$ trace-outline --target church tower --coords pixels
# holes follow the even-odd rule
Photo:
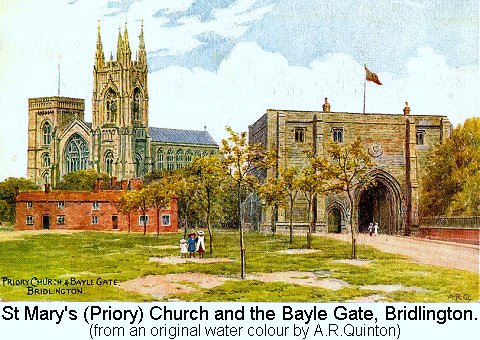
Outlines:
[[[129,178],[142,177],[148,170],[148,163],[150,165],[148,125],[148,94],[147,75],[148,71],[142,22],[136,59],[132,60],[132,56],[126,23],[123,34],[120,27],[117,42],[116,61],[110,54],[110,60],[105,60],[99,24],[93,72],[92,123],[92,158],[93,166],[97,171],[106,173],[117,178]]]

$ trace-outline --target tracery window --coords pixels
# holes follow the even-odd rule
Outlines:
[[[142,177],[143,173],[142,162],[142,157],[138,154],[136,154],[135,157],[135,173],[137,178],[138,178]]]
[[[157,169],[159,170],[163,170],[164,168],[164,157],[163,150],[161,147],[157,152]]]
[[[88,165],[89,151],[88,145],[84,138],[78,134],[76,132],[69,140],[66,145],[65,150],[65,156],[67,169],[67,173],[80,170],[86,170]]]
[[[110,88],[106,95],[105,99],[105,103],[106,121],[109,122],[116,122],[117,116],[118,105],[117,100],[117,94],[111,89]]]
[[[181,149],[177,151],[176,156],[176,168],[178,169],[182,169],[183,167],[183,162],[184,158],[183,149],[182,151]]]
[[[191,150],[187,150],[185,154],[185,159],[186,163],[191,163],[192,161],[192,157],[193,155]]]
[[[174,168],[174,155],[172,150],[170,148],[167,153],[167,170],[173,170]]]
[[[50,123],[46,122],[45,123],[43,126],[43,145],[50,145],[51,143],[51,127]]]

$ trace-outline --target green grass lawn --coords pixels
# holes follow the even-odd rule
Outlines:
[[[359,289],[363,285],[399,284],[409,287],[425,288],[420,292],[401,292],[383,293],[387,301],[452,302],[451,294],[468,294],[472,301],[479,301],[479,275],[470,272],[412,263],[404,257],[379,251],[371,247],[358,246],[359,258],[373,260],[366,268],[332,261],[349,258],[350,244],[321,237],[314,237],[312,247],[321,251],[315,253],[290,255],[280,253],[276,251],[291,248],[304,248],[305,236],[297,236],[293,245],[289,244],[286,237],[278,236],[274,239],[269,235],[246,233],[247,273],[261,272],[302,271],[319,273],[328,272],[330,278],[343,280],[351,285],[336,291],[281,282],[268,283],[250,280],[238,280],[240,267],[238,244],[238,233],[218,231],[214,234],[215,240],[214,257],[231,258],[234,262],[226,263],[183,264],[167,265],[149,261],[149,257],[178,256],[178,250],[158,248],[163,245],[177,246],[182,234],[176,234],[150,235],[101,232],[78,232],[65,234],[47,233],[36,235],[21,235],[22,239],[0,241],[0,277],[15,279],[48,278],[61,280],[63,285],[36,287],[41,288],[75,288],[63,284],[72,277],[86,280],[102,278],[124,281],[148,275],[159,275],[173,273],[192,273],[196,272],[226,276],[233,278],[212,289],[200,289],[196,294],[171,294],[165,298],[192,301],[286,301],[310,302],[345,301],[380,293],[376,291]],[[83,286],[83,294],[67,295],[27,295],[26,285],[15,286],[3,285],[3,278],[0,282],[0,300],[20,300],[123,301],[152,301],[154,297],[125,291],[113,285]],[[11,235],[11,231],[0,231]]]

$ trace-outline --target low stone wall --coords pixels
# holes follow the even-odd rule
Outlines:
[[[430,239],[449,241],[480,245],[480,228],[456,228],[434,227],[420,227],[418,236],[423,237]]]

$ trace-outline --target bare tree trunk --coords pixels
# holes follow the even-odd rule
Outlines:
[[[157,238],[159,238],[160,226],[160,220],[159,222],[160,214],[159,208],[157,205],[156,213],[157,217],[156,215],[157,219]]]
[[[210,222],[210,217],[211,203],[211,199],[209,193],[208,196],[207,200],[208,200],[207,206],[207,210],[206,223],[209,234],[209,254],[212,255],[213,253],[213,239],[211,227]]]
[[[271,219],[271,227],[272,235],[275,239],[276,233],[276,221],[275,217],[276,213],[276,204],[272,206]]]
[[[351,231],[352,246],[351,253],[351,257],[352,259],[356,259],[357,255],[356,254],[356,229],[353,224],[353,199],[351,195],[350,190],[348,190],[348,195],[350,208],[349,215],[349,219]]]
[[[313,219],[312,208],[313,204],[312,204],[311,200],[308,200],[308,222],[307,241],[307,249],[311,249],[311,242],[313,226]]]
[[[129,210],[128,213],[128,233],[130,233],[131,229],[131,210]]]
[[[292,243],[293,243],[293,201],[294,200],[290,199],[290,211],[289,222],[290,234],[290,238],[289,242]]]
[[[238,182],[238,197],[239,221],[240,225],[239,226],[240,246],[241,268],[241,279],[245,279],[246,270],[245,255],[244,237],[243,224],[241,213],[241,184],[242,183]]]

